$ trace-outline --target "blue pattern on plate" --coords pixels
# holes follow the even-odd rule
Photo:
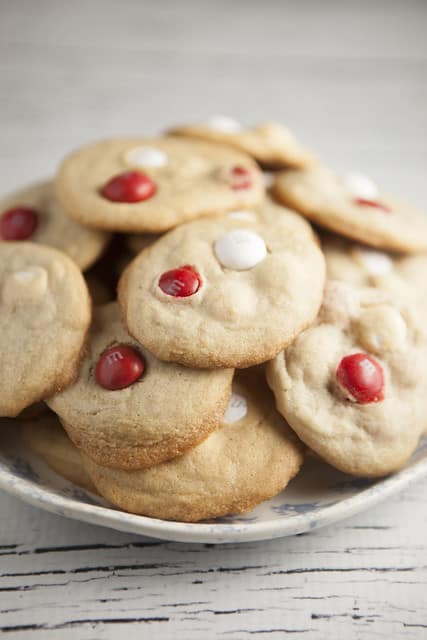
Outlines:
[[[226,517],[205,523],[178,523],[152,519],[125,513],[108,506],[103,500],[70,483],[50,470],[42,461],[21,446],[0,456],[0,488],[15,494],[27,501],[59,514],[114,528],[177,541],[228,542],[263,539],[306,532],[357,512],[405,486],[412,480],[427,475],[427,436],[422,441],[405,469],[384,479],[355,478],[341,473],[315,458],[308,458],[302,471],[281,494],[262,504],[249,513]]]

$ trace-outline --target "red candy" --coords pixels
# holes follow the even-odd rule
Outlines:
[[[235,190],[246,189],[252,187],[252,178],[251,174],[249,170],[243,167],[239,166],[234,166],[231,171],[232,181],[232,188]]]
[[[0,218],[0,239],[11,241],[18,240],[25,240],[32,236],[36,229],[38,224],[38,213],[32,208],[23,206],[10,209],[3,213]]]
[[[101,188],[100,193],[107,199],[114,202],[133,203],[144,201],[152,197],[156,192],[156,184],[147,175],[137,171],[129,171],[113,177]]]
[[[95,377],[98,384],[104,388],[111,390],[117,390],[125,388],[131,385],[141,377],[145,368],[145,363],[143,357],[132,347],[121,344],[109,348],[103,352],[98,361],[95,370]]]
[[[354,401],[363,404],[382,401],[384,398],[384,377],[381,365],[375,360],[366,354],[362,353],[356,353],[343,358],[339,364],[336,371],[336,377],[339,385],[346,390]]]
[[[366,206],[379,209],[386,213],[391,213],[391,209],[387,206],[383,204],[376,201],[371,200],[362,198],[358,198],[354,200],[355,203],[361,206]]]
[[[159,288],[166,294],[175,297],[187,297],[196,293],[199,289],[202,283],[200,275],[197,273],[191,265],[184,265],[184,266],[170,270],[162,274],[159,280]]]

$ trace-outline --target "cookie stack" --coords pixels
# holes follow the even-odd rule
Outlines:
[[[23,189],[0,203],[0,344],[3,374],[0,380],[0,416],[19,417],[25,441],[57,472],[108,499],[113,505],[136,514],[190,522],[243,512],[283,490],[301,467],[308,447],[337,468],[356,475],[382,476],[403,466],[426,430],[427,282],[427,218],[408,204],[379,193],[375,184],[362,174],[339,175],[324,166],[283,127],[273,122],[246,129],[230,118],[217,116],[204,123],[175,128],[162,137],[111,139],[88,145],[65,158],[54,180]],[[315,233],[309,220],[325,230]]]

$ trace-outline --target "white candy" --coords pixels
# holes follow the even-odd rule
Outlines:
[[[368,177],[362,174],[354,172],[344,174],[343,179],[344,183],[351,193],[356,197],[369,200],[375,200],[379,194],[379,190],[376,184]]]
[[[216,115],[209,118],[207,124],[210,128],[226,133],[232,133],[239,132],[242,128],[239,122],[232,118],[227,116],[221,115]]]
[[[31,270],[26,270],[14,272],[12,275],[16,282],[18,284],[26,286],[34,281],[38,277],[39,273],[37,268]]]
[[[242,220],[255,221],[256,217],[254,213],[249,211],[241,210],[229,212],[228,217],[232,219]]]
[[[382,252],[366,249],[360,249],[359,252],[360,258],[363,264],[372,275],[381,276],[388,274],[393,268],[393,261],[388,255]]]
[[[227,424],[233,423],[239,421],[247,415],[248,406],[247,408],[247,401],[245,397],[237,393],[233,392],[223,419],[223,422]]]
[[[18,302],[27,299],[31,299],[35,300],[40,298],[46,293],[48,286],[48,273],[43,267],[35,266],[27,269],[13,272],[8,275],[4,283],[2,294],[3,301],[10,304]]]
[[[127,164],[131,166],[156,168],[165,166],[168,162],[168,155],[162,150],[154,147],[144,146],[140,146],[128,150],[125,155],[125,160]]]
[[[252,268],[266,258],[267,252],[264,240],[255,232],[245,229],[236,229],[227,232],[215,241],[215,254],[220,263],[226,268],[240,271]]]
[[[275,180],[275,176],[273,172],[263,172],[263,180],[265,188],[269,189],[273,184]]]

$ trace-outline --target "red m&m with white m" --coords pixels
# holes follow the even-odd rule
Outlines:
[[[158,284],[163,293],[170,296],[180,298],[192,296],[198,291],[202,283],[201,277],[191,265],[185,265],[180,267],[164,272],[159,279],[159,283]]]
[[[145,369],[145,363],[141,354],[134,348],[128,345],[120,344],[111,347],[104,351],[98,360],[95,370],[95,377],[98,384],[104,388],[110,390],[118,390],[128,387],[138,380],[142,375]]]
[[[236,190],[240,190],[247,189],[251,187],[253,182],[251,172],[244,167],[236,165],[231,169],[230,174],[230,181],[232,189]]]
[[[343,357],[339,364],[336,371],[336,378],[339,386],[349,400],[362,404],[382,401],[384,398],[384,374],[381,366],[375,359],[364,353],[356,353]]]
[[[156,185],[152,179],[145,174],[138,171],[129,171],[112,177],[100,190],[101,195],[105,198],[113,202],[130,203],[137,203],[150,199],[156,192]]]
[[[21,206],[19,207],[15,207],[4,212],[0,217],[0,239],[10,241],[25,240],[30,238],[34,233],[38,225],[38,214],[36,210],[30,207]]]

